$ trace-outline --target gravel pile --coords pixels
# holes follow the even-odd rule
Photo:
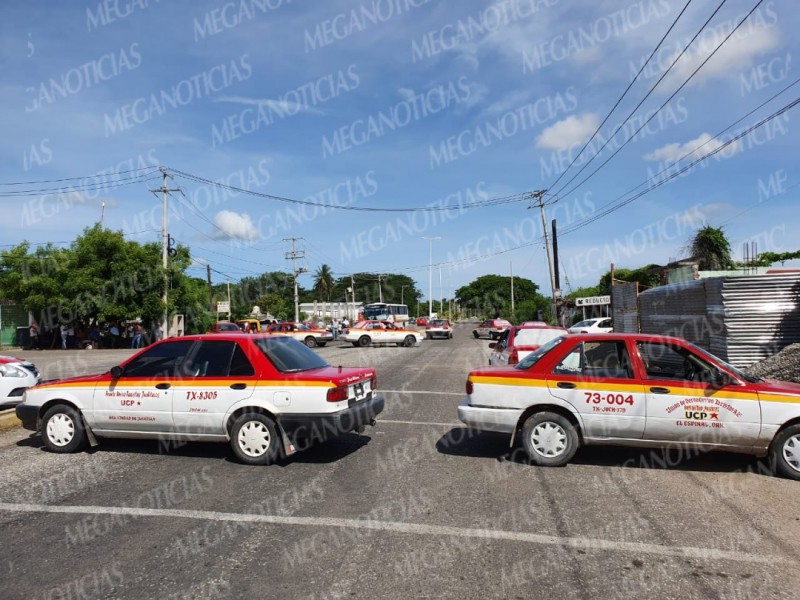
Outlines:
[[[800,343],[789,345],[778,353],[751,366],[744,370],[747,374],[766,379],[770,379],[800,383]]]

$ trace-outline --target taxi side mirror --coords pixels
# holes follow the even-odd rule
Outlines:
[[[123,372],[123,369],[119,366],[115,366],[110,369],[110,374],[113,379],[117,379],[122,376]]]
[[[711,375],[709,383],[713,388],[721,388],[734,383],[734,380],[730,376],[725,373],[721,371],[714,371]]]
[[[496,348],[497,344],[498,343],[492,342],[487,346],[491,349],[492,349]]]

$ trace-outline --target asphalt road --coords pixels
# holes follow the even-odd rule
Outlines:
[[[547,469],[527,465],[520,451],[508,450],[506,437],[465,430],[455,417],[468,369],[487,364],[488,342],[473,340],[467,325],[461,325],[452,340],[425,341],[419,348],[356,348],[339,345],[317,350],[333,364],[375,366],[388,404],[376,427],[317,446],[271,467],[248,467],[235,462],[226,444],[190,444],[166,448],[152,441],[104,441],[98,449],[75,455],[54,455],[43,450],[39,439],[18,428],[0,435],[0,595],[3,599],[174,598],[585,598],[626,597],[671,598],[764,598],[796,596],[800,580],[800,483],[764,475],[757,459],[718,453],[699,455],[617,448],[583,448],[567,468]],[[102,370],[120,361],[127,351],[29,352],[47,377]]]

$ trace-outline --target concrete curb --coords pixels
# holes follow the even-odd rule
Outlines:
[[[0,411],[0,431],[10,430],[16,427],[21,426],[21,421],[17,418],[15,413],[15,409],[11,408],[12,409],[4,410]]]

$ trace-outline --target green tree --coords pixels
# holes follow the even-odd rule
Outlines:
[[[455,297],[463,308],[488,317],[492,317],[511,314],[511,276],[486,275],[478,278],[469,284],[456,290]],[[537,301],[540,296],[537,285],[530,280],[519,277],[514,277],[514,299],[516,304],[527,301]]]
[[[330,266],[326,264],[322,264],[315,272],[313,290],[318,300],[326,301],[330,302],[331,300],[335,285],[333,275]]]
[[[734,263],[731,257],[731,249],[730,244],[721,227],[717,228],[706,225],[697,231],[690,242],[689,251],[698,264],[698,268],[702,270],[724,270],[734,268]]]

